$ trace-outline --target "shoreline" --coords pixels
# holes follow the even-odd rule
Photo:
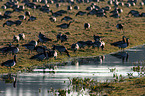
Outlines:
[[[78,57],[80,56],[76,57],[70,57],[72,58],[68,60],[71,60],[81,58],[91,58],[92,57],[92,58],[100,56],[103,56],[101,55],[97,55],[95,56],[82,56]],[[141,44],[143,45],[139,45],[128,48],[124,50],[125,51],[130,49],[139,47],[144,46],[145,46],[145,44]],[[106,55],[112,54],[123,51],[121,50],[118,51],[114,52],[112,52],[107,54],[103,54]],[[49,64],[53,63],[52,64],[56,63],[54,62],[51,62]],[[68,62],[69,61],[65,61],[61,63]],[[61,62],[55,62],[58,63],[59,63]],[[65,59],[66,59],[66,58],[65,57]]]
[[[92,58],[100,56],[103,56],[101,55],[97,55],[93,56],[85,56],[71,57],[64,58],[59,62],[50,62],[46,63],[45,61],[45,66],[46,65],[54,64],[55,65],[59,64],[63,64],[63,63],[72,61],[76,59],[83,58]],[[44,64],[44,62],[42,65],[41,62],[38,66],[38,64],[35,66],[30,65],[30,66],[26,68],[28,68],[32,70],[33,69],[39,66],[43,66]],[[128,48],[124,50],[124,51],[128,50],[132,48],[140,47],[141,46],[145,46],[145,44],[141,44],[143,45],[139,45]],[[121,50],[119,50],[117,51],[104,54],[105,55],[113,54],[119,52],[123,51]],[[16,71],[18,72],[13,72],[12,70],[12,74],[15,74],[20,71],[23,72],[24,69],[20,70]],[[0,72],[0,75],[5,73],[9,73],[7,72]],[[25,70],[26,70],[26,69],[25,68]]]

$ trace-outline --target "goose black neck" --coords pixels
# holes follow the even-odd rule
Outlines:
[[[16,63],[16,55],[14,55],[14,60]]]

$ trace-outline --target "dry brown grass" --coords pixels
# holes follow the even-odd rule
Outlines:
[[[76,18],[75,14],[79,11],[84,11],[87,6],[91,5],[91,3],[82,3],[77,5],[80,6],[80,10],[74,10],[68,11],[68,13],[62,16],[58,17],[57,16],[57,21],[54,23],[49,20],[51,13],[47,14],[48,13],[44,13],[37,9],[33,10],[30,8],[26,7],[25,11],[26,10],[30,11],[32,16],[36,16],[37,20],[26,23],[26,21],[23,21],[22,25],[18,26],[12,25],[11,27],[9,26],[2,27],[3,23],[7,21],[7,20],[1,20],[0,25],[0,32],[1,36],[0,41],[0,47],[6,46],[8,43],[13,41],[12,39],[14,35],[18,35],[19,33],[23,33],[26,35],[26,39],[24,41],[20,41],[19,44],[21,45],[26,43],[32,40],[38,40],[38,36],[39,32],[41,32],[54,41],[47,43],[44,44],[49,48],[51,48],[53,44],[57,44],[66,46],[70,50],[71,44],[75,43],[80,40],[93,40],[93,36],[94,34],[96,35],[103,36],[102,40],[106,43],[105,50],[103,51],[95,49],[90,48],[89,50],[86,46],[86,48],[80,50],[75,53],[72,52],[74,51],[69,50],[71,56],[71,57],[88,56],[94,56],[98,55],[107,54],[118,50],[118,48],[109,45],[112,41],[113,42],[117,41],[121,39],[123,35],[130,39],[130,44],[128,48],[133,46],[140,45],[145,43],[145,17],[132,17],[127,15],[130,10],[137,10],[140,12],[144,12],[144,6],[142,10],[138,2],[136,6],[131,6],[130,8],[124,7],[119,6],[119,8],[122,8],[124,12],[122,13],[120,18],[118,18],[108,17],[111,15],[108,11],[107,13],[107,17],[109,18],[102,17],[98,17],[90,15],[90,16],[85,15],[83,16],[77,16]],[[34,60],[29,60],[29,58],[37,52],[33,52],[30,56],[28,53],[24,48],[20,46],[20,50],[18,54],[18,62],[16,66],[12,68],[15,72],[31,66],[33,66],[41,64],[48,62],[60,62],[65,60],[68,59],[66,55],[62,55],[58,54],[58,58],[57,60],[51,59],[48,61],[49,60],[45,60],[41,62]],[[68,29],[61,29],[56,27],[56,26],[67,21],[60,22],[61,18],[65,16],[71,16],[75,21],[76,22],[72,23]],[[70,35],[68,35],[68,41],[63,43],[58,42],[54,42],[56,41],[56,36],[60,31],[64,34],[69,31]],[[55,12],[55,11],[63,9],[63,10],[67,10],[67,5],[71,5],[67,3],[63,4],[61,4],[61,7],[57,9],[54,4],[49,4],[51,9]],[[10,15],[13,17],[8,20],[17,20],[19,15],[24,15],[24,12],[15,12]],[[125,25],[124,28],[124,34],[117,29],[116,27],[117,23],[121,23]],[[11,56],[4,56],[0,53],[0,62],[2,62],[11,58],[13,57]],[[101,0],[100,3],[95,3],[100,7],[105,7],[107,4],[108,6],[107,1],[102,2]],[[87,23],[86,22],[90,23],[91,27],[90,29],[86,30],[84,30],[84,23]],[[6,68],[0,66],[0,72],[7,72]],[[0,2],[0,8],[4,3],[9,0],[4,0],[6,1]],[[0,9],[0,12],[4,13],[4,11],[8,10],[12,9],[8,9],[4,10]],[[112,7],[111,11],[114,9],[112,4],[111,7]],[[15,44],[17,43],[12,43]],[[43,44],[38,44],[41,45]]]
[[[144,92],[145,88],[145,79],[143,76],[142,78],[136,79],[126,82],[121,83],[117,83],[113,84],[116,86],[114,86],[115,88],[111,93],[109,96],[144,96],[145,94],[145,90]]]

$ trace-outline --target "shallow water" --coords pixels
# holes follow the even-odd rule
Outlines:
[[[94,57],[86,58],[77,58],[77,59],[53,66],[46,65],[44,68],[40,67],[37,67],[39,68],[33,70],[33,72],[27,73],[19,73],[16,78],[17,80],[16,86],[14,89],[13,84],[14,83],[5,83],[7,78],[8,77],[1,76],[1,78],[4,81],[0,81],[0,92],[1,90],[0,96],[53,96],[53,93],[48,93],[48,92],[51,88],[56,89],[68,89],[68,87],[70,83],[69,78],[77,77],[84,78],[92,78],[97,80],[101,82],[108,80],[112,80],[113,78],[113,74],[115,73],[119,75],[121,74],[124,77],[128,77],[127,74],[132,72],[133,76],[138,76],[138,73],[130,69],[140,63],[141,66],[145,59],[145,46],[138,46],[140,47],[128,49],[124,52],[122,52],[114,53],[103,56]],[[70,93],[74,95],[72,96],[76,96],[76,94],[83,94],[83,96],[88,96],[88,93],[84,90],[83,93],[72,92]],[[115,68],[117,69],[114,72],[110,72],[110,69],[114,69]],[[11,79],[15,78],[15,76],[11,76]]]

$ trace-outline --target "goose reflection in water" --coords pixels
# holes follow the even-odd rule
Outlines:
[[[47,65],[43,65],[43,67],[40,67],[44,70],[42,71],[45,75],[46,72],[50,74],[55,74],[55,72],[56,74],[55,69],[57,69],[57,65],[49,64]]]
[[[129,56],[129,54],[128,53],[123,51],[124,52],[120,52],[116,53],[110,55],[118,58],[121,59],[122,59],[123,64],[126,60],[127,63]]]
[[[1,77],[4,82],[5,80],[5,83],[13,83],[13,87],[16,88],[16,84],[17,80],[16,82],[16,77],[14,76],[10,73],[6,74],[8,75],[2,75]]]
[[[86,64],[84,65],[90,64],[88,65],[92,64],[90,65],[102,64],[104,59],[105,59],[105,56],[103,55],[101,56],[94,57],[86,58],[78,58],[76,61],[76,59],[73,61],[72,61],[71,65],[76,65],[77,66],[82,65]]]

